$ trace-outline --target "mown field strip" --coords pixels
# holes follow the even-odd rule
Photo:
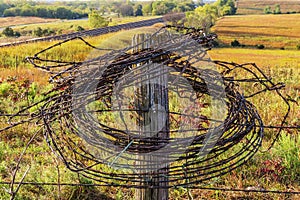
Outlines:
[[[282,48],[296,49],[296,47],[300,42],[300,14],[295,14],[289,15],[285,14],[283,15],[259,15],[237,16],[227,16],[217,21],[216,25],[213,27],[213,31],[219,35],[219,39],[223,44],[229,45],[234,39],[238,40],[242,44],[252,46],[263,44],[267,48]]]

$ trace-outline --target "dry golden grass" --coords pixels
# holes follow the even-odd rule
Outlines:
[[[8,47],[0,48],[0,82],[7,79],[9,77],[14,77],[22,79],[28,79],[33,82],[36,82],[42,85],[47,84],[49,78],[48,74],[38,69],[33,68],[29,63],[25,61],[25,57],[32,56],[38,52],[50,46],[59,42],[60,41],[44,41],[46,42],[41,42],[21,45]],[[98,56],[99,52],[97,53],[90,47],[89,47],[79,40],[74,40],[74,41],[66,43],[56,47],[48,52],[40,55],[42,58],[59,60],[70,61],[82,61],[92,56]],[[111,33],[107,34],[94,37],[86,37],[85,40],[92,44],[96,46],[101,45],[102,42],[110,39],[114,35],[119,33]]]
[[[229,62],[246,63],[255,63],[263,68],[271,68],[278,67],[285,68],[289,67],[300,68],[300,55],[299,51],[295,50],[260,50],[256,49],[224,48],[217,48],[209,51],[209,55],[215,60],[225,60]]]
[[[272,80],[276,83],[281,82],[285,83],[286,86],[282,94],[287,94],[296,101],[300,101],[300,55],[299,51],[295,50],[266,50],[252,49],[230,48],[217,48],[219,49],[214,49],[209,52],[210,57],[214,60],[220,60],[229,62],[233,62],[241,64],[244,63],[255,63],[268,77],[272,77]],[[277,102],[275,107],[269,107],[269,111],[265,105],[269,105],[268,101],[278,101],[272,95],[257,102],[255,102],[258,110],[260,111],[261,116],[264,120],[264,122],[269,123],[274,119],[274,116],[282,116],[283,111],[286,107],[282,104],[278,103]],[[299,112],[300,106],[299,104],[292,104],[292,110],[288,120],[290,124],[297,124],[299,120],[300,114]],[[236,76],[249,76],[249,74],[236,74]],[[275,108],[277,105],[279,109]]]
[[[281,11],[282,13],[293,12],[300,12],[300,5],[299,0],[238,0],[238,5],[237,14],[263,14],[264,12],[264,8],[268,6],[272,7],[271,8],[271,10],[274,10],[276,4],[280,5]]]
[[[217,21],[216,25],[213,29],[219,36],[220,41],[228,45],[236,38],[241,44],[254,46],[259,44],[263,44],[267,48],[279,48],[283,47],[286,48],[295,49],[298,43],[300,45],[300,14],[296,14],[290,15],[285,14],[283,15],[258,15],[236,16],[227,16]]]
[[[9,77],[11,77],[15,78],[19,80],[28,80],[31,82],[35,82],[42,86],[48,84],[48,80],[49,76],[48,73],[45,72],[38,69],[32,68],[23,68],[19,67],[21,68],[0,68],[0,83]]]
[[[291,98],[299,97],[300,86],[299,87],[300,73],[300,56],[299,51],[293,50],[264,50],[235,48],[220,48],[209,51],[209,55],[214,59],[237,62],[239,63],[250,62],[254,62],[258,65],[268,74],[272,75],[276,82],[282,81],[288,84],[288,89],[294,87],[298,87],[299,89],[295,91],[285,91],[291,94]],[[258,176],[258,172],[263,166],[264,161],[268,159],[276,159],[276,154],[271,151],[265,154],[259,153],[247,164],[227,175],[216,179],[204,184],[203,187],[237,188],[243,189],[252,186],[258,186],[266,189],[277,190],[293,190],[298,191],[300,190],[298,182],[287,183],[278,181],[272,181],[268,175],[261,177]],[[42,84],[46,83],[47,79],[43,72],[29,67],[27,63],[22,63],[15,67],[14,56],[25,56],[32,55],[42,49],[54,43],[55,42],[40,42],[42,43],[31,44],[0,49],[0,73],[0,77],[17,76],[25,76],[33,80]],[[191,192],[194,199],[293,199],[297,199],[296,195],[265,194],[255,193],[227,192],[199,190],[192,190]],[[40,154],[35,157],[35,161],[29,173],[26,178],[34,177],[42,182],[52,181],[56,181],[55,167],[50,156],[38,153],[44,151],[46,147],[40,145],[41,150],[35,150],[39,147],[35,146],[30,149],[32,155]],[[90,48],[83,48],[82,43],[78,41],[66,46],[57,47],[57,50],[52,52],[54,57],[60,59],[62,55],[64,59],[76,59],[81,60],[87,57],[90,52]],[[39,198],[44,197],[48,199],[56,199],[55,195],[59,192],[57,188],[42,187],[46,192],[45,194],[35,193],[30,190],[30,186],[22,186],[20,193],[20,198],[30,196],[31,199],[39,194]],[[119,197],[119,199],[133,199],[134,190],[117,188],[99,187],[102,193],[113,198]],[[69,199],[77,195],[81,197],[84,196],[88,198],[92,194],[87,190],[77,191],[73,188],[62,187],[62,198]],[[268,118],[274,118],[282,113],[281,105],[276,105],[270,108],[272,112],[267,109],[262,113],[262,117]],[[110,39],[110,36],[120,37],[125,35],[116,35],[119,33],[114,33],[106,35],[86,39],[95,45],[99,42],[109,39],[115,46],[116,40]],[[189,199],[185,189],[170,189],[170,199]],[[62,175],[61,182],[72,182],[77,181],[77,177],[61,166]],[[291,119],[291,124],[295,120],[295,124],[300,117],[299,112],[292,112]],[[16,144],[9,157],[16,158],[19,152],[15,149],[20,149]],[[266,108],[267,103],[272,98],[268,98],[261,102],[253,102]],[[2,62],[6,57],[12,57],[11,61]],[[2,163],[8,164],[12,163],[12,158]],[[298,111],[300,107],[294,104],[295,108],[294,111]],[[2,66],[6,63],[8,64],[11,62],[10,66]],[[265,149],[267,145],[263,143]],[[22,130],[18,131],[23,134]],[[99,196],[98,199],[103,199]],[[1,55],[7,55],[2,57]]]
[[[92,29],[88,23],[88,19],[74,20],[47,19],[40,18],[34,17],[9,17],[5,18],[0,18],[0,27],[14,26],[13,30],[21,33],[21,37],[17,38],[13,37],[0,37],[0,44],[11,43],[25,40],[30,39],[38,37],[31,33],[39,27],[44,30],[45,29],[50,29],[56,32],[56,34],[66,34],[76,32],[77,27],[80,26],[86,30]],[[135,17],[123,17],[119,18],[115,17],[111,18],[111,23],[110,21],[109,26],[139,21],[151,19],[159,17],[160,16],[139,16]]]
[[[58,21],[58,19],[41,18],[37,17],[0,17],[0,27],[3,27],[27,24],[44,23]]]

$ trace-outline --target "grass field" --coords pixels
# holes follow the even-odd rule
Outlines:
[[[270,50],[248,49],[221,48],[220,48],[209,51],[211,58],[215,60],[221,60],[229,62],[241,63],[254,63],[262,69],[267,76],[272,77],[272,80],[276,82],[282,82],[286,84],[286,89],[285,87],[284,93],[290,96],[296,101],[300,101],[300,56],[299,51],[295,50]],[[265,104],[260,102],[256,102],[258,106],[257,106],[266,123],[272,121],[272,113],[276,112],[272,107],[267,113],[266,111]],[[290,122],[298,124],[300,117],[300,113],[296,110],[300,110],[300,105],[293,105],[295,106],[292,113],[290,117]],[[241,76],[246,76],[242,73]],[[236,74],[238,77],[240,74]],[[273,97],[267,97],[271,99]]]
[[[291,162],[291,159],[297,159],[300,155],[298,148],[300,144],[300,138],[294,140],[297,135],[296,131],[289,130],[288,132],[284,132],[281,141],[276,143],[274,147],[271,151],[264,153],[260,152],[246,165],[238,169],[227,175],[211,181],[203,185],[209,187],[234,188],[242,188],[252,187],[276,190],[300,190],[299,180],[291,177],[300,173],[295,167],[300,166],[300,161]],[[209,51],[209,55],[214,59],[230,61],[241,63],[248,62],[256,62],[268,76],[272,76],[275,82],[284,81],[287,85],[284,94],[288,94],[294,99],[299,101],[300,91],[300,61],[298,51],[263,50],[249,49],[220,48]],[[109,198],[134,200],[134,190],[103,187],[77,187],[61,186],[60,190],[55,186],[48,186],[38,187],[27,185],[29,186],[22,186],[18,195],[18,199],[58,199],[59,195],[63,199],[74,199],[77,195],[81,199],[107,199]],[[28,150],[22,162],[20,172],[17,177],[19,181],[27,165],[31,165],[31,168],[24,181],[56,182],[58,177],[58,172],[56,166],[57,159],[51,153],[49,149],[40,135]],[[9,181],[11,177],[6,166],[14,164],[23,148],[28,137],[37,129],[32,125],[17,128],[2,134],[0,138],[0,149],[3,154],[0,153],[0,173],[1,171],[0,181]],[[296,196],[290,195],[246,193],[238,193],[214,191],[191,190],[191,193],[195,199],[287,199],[297,200]],[[31,85],[35,82],[40,86],[35,90],[37,94],[47,90],[46,82],[47,78],[43,72],[35,70],[26,65],[20,65],[18,71],[13,68],[1,68],[1,76],[3,83],[10,76],[18,78],[14,81],[10,82],[16,85],[22,83],[26,76],[27,71]],[[274,116],[281,115],[282,110],[281,105],[271,100],[272,96],[268,95],[262,102],[253,101],[263,118],[271,121]],[[79,179],[76,174],[71,172],[60,163],[59,167],[61,182],[81,182],[92,183],[88,180],[83,178]],[[188,199],[187,194],[187,190],[181,188],[169,190],[171,199]],[[299,124],[300,115],[297,111],[300,107],[299,105],[293,104],[290,119],[290,123]],[[2,107],[18,109],[16,106],[26,105],[26,102],[9,102],[0,95],[0,99],[2,103]],[[66,58],[71,58],[72,53],[79,54],[78,48],[80,44],[79,42],[67,47],[72,47]],[[34,49],[31,45],[31,52],[36,51],[53,43],[41,43]],[[93,43],[107,38],[110,36],[101,36],[103,37],[91,38],[88,40]],[[0,197],[5,199],[9,195],[0,187]],[[271,143],[265,138],[263,145],[264,150]],[[89,49],[82,49],[82,60],[86,55]],[[274,132],[266,130],[265,134],[269,136],[275,133]],[[276,171],[278,166],[277,162],[284,170],[280,171]],[[26,45],[24,45],[23,55],[25,55]],[[263,174],[262,170],[270,170]],[[35,74],[32,78],[30,73]],[[240,76],[245,76],[245,74],[240,74]],[[9,47],[7,50],[13,50]]]
[[[264,12],[264,8],[268,6],[272,7],[271,8],[271,10],[274,10],[276,4],[280,5],[281,11],[282,13],[293,12],[300,12],[300,4],[298,0],[238,0],[238,5],[237,14],[263,14]]]
[[[41,85],[46,85],[48,80],[45,72],[34,68],[25,60],[26,57],[31,56],[40,51],[58,42],[59,41],[54,41],[50,42],[45,42],[33,43],[25,45],[14,46],[2,48],[0,50],[0,81],[5,79],[8,77],[14,77],[24,79],[28,79],[32,82],[36,82]],[[92,50],[91,48],[83,44],[83,41],[75,40],[71,43],[67,43],[55,49],[55,53],[51,55],[46,54],[47,58],[56,58],[61,60],[70,61],[81,61],[86,59],[89,54]],[[111,33],[109,34],[103,35],[95,37],[88,37],[84,39],[92,44],[97,45],[108,38],[112,36],[117,33]]]
[[[296,49],[296,45],[300,45],[300,14],[296,14],[290,15],[285,14],[283,15],[258,15],[236,16],[227,16],[217,21],[216,25],[211,29],[216,32],[221,43],[228,45],[234,40],[238,40],[241,44],[245,45],[254,46],[262,44],[267,48],[277,48]]]
[[[300,147],[300,137],[297,130],[285,130],[280,139],[271,150],[265,153],[259,152],[245,165],[226,175],[207,182],[201,186],[205,187],[238,188],[242,189],[253,187],[257,189],[278,190],[300,190]],[[34,96],[38,96],[50,87],[47,83],[48,78],[44,72],[33,68],[23,60],[27,56],[31,56],[56,42],[40,42],[42,43],[31,44],[14,47],[0,48],[0,112],[12,112],[29,104]],[[238,63],[255,62],[267,75],[272,77],[274,82],[283,82],[287,84],[283,92],[296,101],[300,102],[300,51],[294,50],[262,49],[246,48],[217,48],[208,52],[212,59]],[[19,180],[29,164],[31,167],[24,181],[51,182],[57,182],[59,177],[61,182],[84,183],[93,183],[84,177],[80,178],[65,167],[51,152],[41,133],[27,151],[20,166],[20,171],[15,180]],[[134,200],[134,190],[104,187],[97,187],[45,186],[41,187],[25,185],[20,188],[17,199],[111,199]],[[0,181],[10,181],[12,169],[30,137],[36,129],[34,124],[26,125],[5,132],[0,135]],[[248,193],[195,190],[190,190],[194,199],[229,199],[233,200],[244,199],[285,199],[298,200],[296,195]],[[45,55],[49,58],[68,60],[85,60],[92,50],[79,41],[59,46],[55,51]],[[263,99],[251,99],[267,124],[276,122],[278,116],[282,115],[284,109],[271,94],[266,94]],[[260,34],[275,30],[264,29],[257,33],[246,25],[253,27],[259,22],[259,27],[267,26],[263,23],[268,19],[261,20],[260,16],[254,16],[245,19],[250,21],[243,22],[242,18],[235,16],[222,18],[217,24],[216,31],[224,21],[231,20],[226,25],[232,28],[236,27],[250,32],[248,38],[249,42]],[[95,45],[102,41],[116,45],[116,36],[121,40],[126,34],[111,33],[111,34],[86,39],[91,43]],[[185,188],[170,189],[170,200],[188,199],[188,192]],[[293,125],[299,125],[300,113],[299,114],[300,105],[293,103],[289,123]],[[266,130],[263,145],[263,149],[267,148],[270,143],[269,138],[275,135],[273,130]],[[285,18],[272,19],[271,24],[284,26],[289,21]],[[9,199],[9,194],[5,191],[9,186],[0,186],[0,199]],[[228,36],[236,37],[241,34],[231,33],[226,36],[227,31],[219,32],[219,37],[222,42]],[[30,84],[28,90],[21,85],[28,80]],[[0,126],[6,125],[4,121],[0,117]],[[237,74],[237,76],[244,77],[248,74]],[[290,34],[296,33],[291,27]],[[15,100],[16,95],[20,100]],[[274,36],[268,36],[271,40]],[[287,20],[282,23],[280,20]],[[60,177],[57,176],[60,171]],[[56,167],[56,163],[60,164]]]
[[[31,24],[31,18],[22,17],[18,17],[19,21],[24,21],[20,24],[28,24],[26,25],[22,25],[14,27],[13,28],[14,31],[16,31],[20,32],[22,36],[18,38],[10,37],[12,38],[0,37],[0,43],[6,43],[24,40],[34,38],[33,31],[39,27],[43,29],[53,30],[56,34],[62,34],[76,32],[78,27],[80,26],[86,30],[93,29],[89,26],[88,19],[76,20],[50,20],[49,23],[44,23],[40,24],[37,22],[32,22]],[[156,18],[158,16],[139,16],[137,17],[124,17],[122,18],[112,17],[109,26],[112,26],[125,23],[133,22],[150,19]],[[2,27],[4,27],[13,25],[16,21],[10,21],[12,22],[7,21],[5,26]],[[0,18],[1,21],[1,19],[5,20],[5,18]]]
[[[87,30],[91,29],[90,25],[89,27],[88,19],[84,19],[80,20],[60,20],[56,22],[38,25],[38,24],[33,25],[21,26],[15,29],[18,31],[27,31],[37,29],[35,28],[40,27],[43,29],[49,28],[51,29],[58,30],[62,30],[62,33],[65,33],[74,31],[77,26],[80,26]],[[111,18],[111,23],[110,21],[109,26],[132,22],[148,19],[154,18],[156,17],[150,16],[140,16],[136,17],[132,17],[116,18]]]
[[[56,19],[42,18],[36,17],[0,17],[0,28],[8,27],[9,26],[24,25],[33,24],[42,23],[46,23],[50,22],[58,21],[60,20]]]

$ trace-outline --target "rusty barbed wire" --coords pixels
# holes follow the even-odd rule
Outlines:
[[[266,76],[260,68],[253,63],[240,64],[221,61],[211,61],[207,55],[206,51],[211,48],[213,42],[217,36],[213,34],[206,35],[201,29],[172,26],[164,26],[145,40],[168,31],[162,43],[158,44],[153,44],[146,48],[134,51],[135,45],[118,50],[104,49],[93,46],[80,37],[73,38],[56,44],[26,59],[35,67],[47,71],[51,76],[49,82],[54,83],[55,87],[46,93],[44,99],[31,105],[12,115],[8,115],[10,125],[1,129],[0,132],[28,122],[34,122],[43,127],[45,139],[52,150],[62,161],[71,170],[104,185],[138,188],[147,188],[152,179],[159,179],[167,176],[166,185],[151,185],[152,188],[166,188],[195,185],[230,172],[248,161],[261,147],[264,130],[264,124],[255,106],[251,103],[250,99],[262,93],[271,92],[278,96],[287,107],[287,111],[282,118],[274,139],[276,141],[286,122],[290,109],[289,101],[279,91],[284,87],[284,83],[273,83],[270,78]],[[154,71],[142,71],[141,66],[148,62],[156,63],[158,68],[166,66],[174,71],[166,72],[170,77],[168,84],[176,83],[176,87],[170,87],[168,91],[190,101],[199,100],[195,108],[190,109],[208,110],[213,107],[208,99],[213,98],[221,102],[222,90],[225,90],[226,117],[222,120],[214,118],[208,114],[200,113],[196,115],[185,112],[179,112],[174,109],[168,111],[171,138],[147,137],[141,137],[136,130],[114,126],[106,120],[116,113],[129,112],[131,118],[136,119],[140,118],[142,113],[149,112],[135,103],[143,98],[137,94],[134,101],[128,100],[127,108],[114,106],[111,99],[117,82],[129,73],[135,74],[126,78],[127,83],[140,82],[141,73],[156,75]],[[110,51],[99,57],[84,61],[64,61],[41,58],[41,54],[58,46],[76,39],[82,40],[85,44],[98,51]],[[141,159],[138,155],[145,152],[154,152],[176,140],[179,140],[164,152],[167,158],[177,158],[167,166],[167,174],[160,171],[146,171],[152,167],[145,158]],[[206,137],[212,137],[213,133],[221,133],[213,147],[209,148],[205,156],[200,155],[206,145]],[[190,137],[180,139],[179,134],[188,132],[194,134],[190,144],[182,154],[180,150]],[[183,96],[189,90],[177,77],[184,77],[191,86],[195,92],[195,96]],[[197,124],[189,129],[179,129],[177,124],[188,122]],[[244,90],[240,85],[247,83],[259,85],[256,89]],[[203,61],[214,63],[215,69],[200,68]],[[250,77],[236,78],[236,71],[249,73]],[[86,140],[91,145],[95,146],[97,150],[93,151],[86,146]],[[99,152],[107,156],[105,160],[98,157]],[[87,82],[96,83],[97,87],[93,89]],[[79,128],[79,124],[88,124],[83,130]],[[117,154],[112,151],[116,145],[119,149]],[[122,91],[129,88],[130,84],[121,87]],[[31,107],[37,107],[37,111],[29,112]],[[212,87],[208,88],[207,80],[211,80]],[[126,124],[125,119],[121,117],[120,123]],[[119,159],[128,163],[115,163]],[[127,166],[136,164],[136,169]],[[125,155],[124,151],[129,152],[132,156]],[[222,81],[217,81],[220,74]],[[211,127],[214,122],[218,125]],[[80,92],[74,94],[75,89]],[[113,165],[115,168],[106,168]],[[23,118],[18,121],[19,116]]]

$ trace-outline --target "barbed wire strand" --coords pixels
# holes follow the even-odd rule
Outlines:
[[[167,35],[166,41],[158,45],[154,44],[149,48],[140,50],[136,52],[130,52],[135,46],[127,47],[120,50],[113,50],[103,56],[82,62],[53,60],[41,58],[38,56],[53,48],[76,39],[82,40],[85,44],[96,50],[105,50],[96,47],[79,37],[57,43],[26,59],[35,67],[46,71],[51,75],[50,82],[55,84],[55,88],[45,94],[45,99],[27,107],[14,114],[0,114],[0,116],[9,117],[10,124],[0,130],[1,132],[25,123],[34,122],[43,128],[45,140],[53,153],[60,158],[67,168],[98,183],[90,186],[107,186],[141,188],[149,187],[148,180],[143,179],[146,175],[155,179],[167,175],[152,171],[150,172],[144,171],[154,166],[141,164],[134,169],[130,168],[131,163],[142,162],[136,157],[139,153],[157,150],[168,143],[177,139],[176,135],[182,130],[173,129],[169,131],[176,136],[169,139],[163,138],[142,138],[126,127],[125,131],[108,125],[91,117],[91,113],[85,111],[85,106],[95,101],[101,102],[102,110],[96,109],[91,111],[95,113],[109,114],[115,112],[110,99],[117,81],[130,71],[136,73],[136,77],[142,77],[138,72],[141,68],[141,64],[151,61],[157,63],[158,67],[167,66],[179,73],[170,77],[174,81],[178,81],[178,76],[184,76],[196,93],[198,98],[204,99],[208,97],[219,98],[222,88],[219,82],[213,82],[213,89],[209,91],[204,80],[216,80],[219,71],[198,68],[194,66],[199,61],[210,62],[205,53],[210,47],[217,35],[213,34],[206,35],[200,30],[186,27],[166,26],[159,29],[152,37],[160,34],[168,29],[174,29],[181,34]],[[279,137],[282,130],[288,128],[297,130],[300,126],[285,126],[290,109],[289,100],[279,92],[284,88],[284,84],[272,82],[255,63],[238,64],[233,62],[213,61],[218,67],[223,69],[221,82],[225,85],[226,101],[228,108],[228,114],[222,126],[217,126],[212,129],[205,129],[205,125],[218,121],[207,116],[197,116],[190,114],[170,112],[169,115],[174,119],[199,120],[199,128],[194,130],[197,134],[188,148],[176,161],[169,166],[168,183],[167,188],[185,187],[202,189],[243,192],[282,193],[287,193],[286,191],[230,189],[222,188],[202,188],[195,185],[230,172],[248,161],[261,147],[264,128],[278,129],[269,149]],[[275,91],[277,95],[288,108],[281,121],[280,126],[264,125],[255,106],[248,100],[260,94]],[[204,158],[199,155],[209,131],[222,132],[209,154]],[[121,160],[127,160],[127,163],[117,163],[97,157],[91,152],[77,142],[79,136],[98,149],[97,150],[108,154],[112,161]],[[244,96],[237,88],[237,83],[248,83],[259,83],[263,88]],[[185,145],[185,139],[181,138],[178,143],[165,152],[169,159],[180,153],[179,149]],[[115,167],[129,170],[130,171],[115,170],[108,172],[98,170],[96,166],[105,165],[112,162]],[[251,78],[235,79],[230,74],[237,70],[241,70],[251,74]],[[138,116],[147,111],[130,103],[132,116]],[[179,80],[178,88],[171,88],[170,91],[180,94],[188,90]],[[17,182],[13,179],[9,184],[13,185],[18,184],[57,185],[52,183]],[[87,66],[95,65],[107,67],[101,74],[96,70],[91,72]],[[88,82],[95,83],[96,80],[97,86],[93,92],[82,83]],[[77,186],[84,186],[89,184],[79,184],[59,183],[59,187],[64,185]],[[34,106],[39,106],[38,110],[28,114],[28,110]],[[87,124],[91,125],[80,130],[77,124]],[[117,154],[113,151],[116,144],[122,150]],[[79,94],[72,94],[75,86],[79,90]],[[17,117],[29,117],[18,121],[12,121]],[[124,112],[123,108],[119,106],[117,111]],[[155,75],[155,71],[148,71],[146,73]],[[133,77],[128,76],[129,82],[133,82]],[[48,62],[53,64],[47,66],[42,62]],[[192,96],[186,97],[180,97],[191,100]],[[130,156],[125,152],[130,152],[134,157]],[[254,68],[256,72],[249,69],[248,67]],[[293,194],[299,194],[299,192],[289,192]],[[83,136],[83,131],[89,136]],[[164,45],[165,49],[159,47]],[[82,78],[78,82],[77,78]],[[141,98],[138,94],[136,98]],[[78,103],[74,105],[74,100]],[[78,115],[74,116],[75,111]],[[9,182],[0,182],[4,184]]]

